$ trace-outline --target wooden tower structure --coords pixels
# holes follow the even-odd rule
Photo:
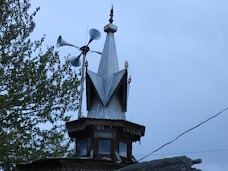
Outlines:
[[[120,163],[125,162],[134,164],[135,160],[132,154],[132,142],[139,141],[141,136],[144,136],[145,127],[128,121],[126,120],[127,102],[130,83],[130,78],[128,78],[128,65],[126,61],[125,68],[119,71],[119,67],[116,48],[114,34],[117,30],[117,26],[113,25],[113,9],[111,9],[109,24],[104,27],[104,30],[107,34],[99,66],[97,73],[90,71],[86,65],[86,87],[87,109],[88,113],[86,118],[82,118],[67,123],[66,126],[70,137],[76,141],[76,150],[75,157],[77,158],[102,160],[106,160]]]
[[[107,34],[97,73],[90,71],[87,64],[86,67],[86,89],[87,117],[82,118],[66,123],[66,127],[70,138],[74,140],[76,148],[75,153],[72,157],[64,158],[50,158],[42,159],[29,163],[16,165],[19,171],[50,171],[69,170],[73,171],[98,170],[115,170],[137,162],[132,154],[132,142],[140,141],[140,137],[144,136],[145,128],[144,126],[133,123],[126,120],[127,102],[131,78],[128,78],[128,62],[125,63],[125,68],[119,71],[119,68],[115,41],[114,34],[117,30],[117,26],[113,25],[113,7],[111,11],[109,22],[104,28],[104,30]]]

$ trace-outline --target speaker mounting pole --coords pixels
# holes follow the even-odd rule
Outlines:
[[[88,46],[84,46],[79,49],[82,50],[83,57],[82,68],[81,83],[80,95],[79,102],[78,117],[79,120],[81,118],[82,102],[84,88],[84,84],[85,76],[84,77],[85,71],[84,72],[85,68],[86,55],[89,50],[90,50]]]

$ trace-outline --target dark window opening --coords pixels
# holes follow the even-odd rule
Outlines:
[[[79,148],[79,156],[84,156],[88,155],[88,140],[81,140],[79,144],[80,145]]]
[[[127,143],[121,142],[119,142],[119,155],[123,157],[127,157]]]
[[[110,154],[111,152],[111,141],[109,140],[99,140],[99,144],[98,151],[99,154]]]

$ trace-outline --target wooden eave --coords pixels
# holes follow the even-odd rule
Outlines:
[[[144,136],[145,131],[145,127],[141,125],[136,124],[125,120],[117,120],[103,119],[85,118],[80,118],[80,119],[66,123],[66,128],[67,126],[68,133],[71,138],[75,138],[73,137],[72,137],[75,132],[82,131],[89,127],[96,127],[96,129],[101,130],[105,127],[114,128],[118,128],[122,130],[123,132],[139,137],[135,139],[137,140],[142,136]]]

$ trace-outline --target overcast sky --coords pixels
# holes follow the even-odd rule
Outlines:
[[[228,106],[228,0],[143,0],[139,1],[125,0],[95,0],[37,1],[32,2],[33,8],[40,5],[41,9],[36,18],[37,28],[31,37],[40,38],[44,33],[46,36],[45,45],[55,45],[59,35],[69,42],[81,47],[85,44],[87,28],[96,28],[101,31],[102,36],[100,40],[92,42],[90,48],[98,51],[102,51],[106,35],[103,31],[104,25],[108,24],[109,14],[112,2],[114,6],[114,24],[118,26],[118,31],[115,36],[120,69],[124,69],[124,63],[127,59],[129,66],[129,73],[132,77],[132,81],[128,103],[127,120],[146,126],[145,136],[141,140],[141,145],[135,142],[132,150],[137,160],[179,135],[179,134],[205,120]],[[171,144],[145,159],[145,161],[154,159],[185,155],[192,159],[202,158],[203,163],[194,167],[207,171],[228,171],[228,110],[217,117],[198,128],[190,132]],[[96,72],[100,58],[98,54],[88,54],[89,69]],[[68,54],[75,55],[80,54],[76,49],[69,47],[62,47],[58,49],[62,58]],[[86,117],[85,100],[83,106],[83,112]],[[73,119],[78,119],[76,112]]]

